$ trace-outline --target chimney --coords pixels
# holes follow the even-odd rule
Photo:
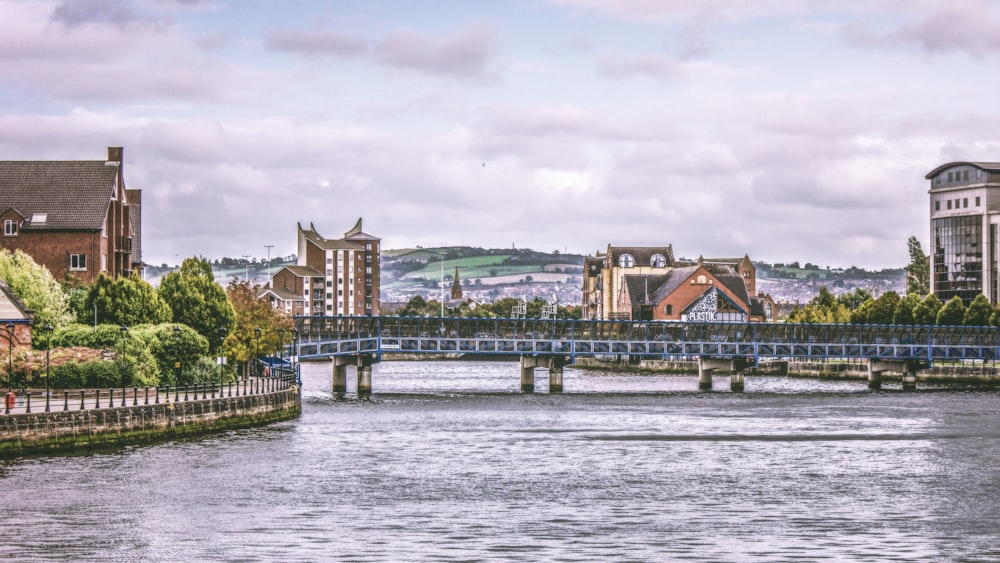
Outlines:
[[[123,147],[108,147],[107,152],[108,150],[107,162],[117,162],[120,166],[123,162]]]

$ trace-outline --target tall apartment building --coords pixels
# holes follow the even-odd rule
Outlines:
[[[129,275],[134,271],[141,271],[141,220],[140,211],[141,191],[126,189],[123,177],[123,148],[108,147],[106,160],[80,161],[0,161],[0,222],[3,226],[0,247],[12,250],[21,250],[48,269],[57,280],[71,284],[93,282],[102,272],[114,276]]]
[[[1000,269],[1000,163],[976,162],[951,162],[937,167],[925,176],[930,182],[930,256],[931,290],[943,303],[958,295],[967,305],[979,294],[983,294],[994,304],[998,303],[1000,288],[998,273]]]
[[[298,265],[279,269],[259,297],[268,297],[274,307],[290,315],[327,316],[371,316],[379,314],[380,239],[363,232],[360,217],[355,226],[340,239],[328,239],[319,234],[311,223],[307,230],[298,224]]]

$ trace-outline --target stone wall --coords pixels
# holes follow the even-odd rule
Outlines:
[[[37,454],[64,452],[165,440],[198,435],[230,429],[255,426],[298,417],[301,411],[301,395],[297,386],[287,390],[271,393],[214,399],[75,411],[6,415],[0,415],[0,458]]]

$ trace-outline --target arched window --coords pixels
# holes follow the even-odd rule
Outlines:
[[[634,267],[635,263],[635,259],[630,253],[625,253],[620,256],[619,261],[619,266],[622,268],[630,268]]]
[[[662,268],[666,266],[666,258],[661,254],[657,253],[652,256],[650,260],[650,266],[654,268]]]

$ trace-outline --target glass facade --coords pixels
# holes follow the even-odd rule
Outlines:
[[[967,304],[978,294],[982,293],[984,285],[983,270],[983,250],[984,242],[982,229],[983,215],[978,215],[940,218],[933,220],[934,271],[935,293],[942,302],[946,302],[957,295]]]

